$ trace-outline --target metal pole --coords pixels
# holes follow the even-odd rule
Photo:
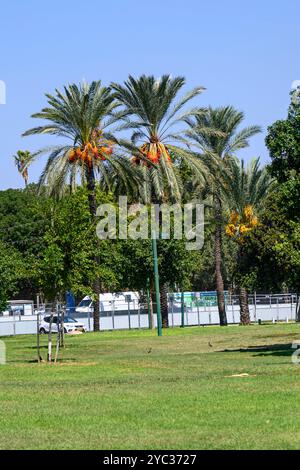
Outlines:
[[[141,328],[140,313],[140,305],[138,305],[138,328],[140,329]]]
[[[157,320],[157,324],[158,336],[162,336],[162,320],[161,315],[160,298],[159,277],[158,267],[157,246],[157,242],[155,232],[153,232],[152,235],[152,244],[153,256],[154,268],[155,288],[156,300]]]
[[[128,319],[129,329],[131,329],[131,324],[130,309],[130,301],[128,301]]]
[[[299,322],[299,317],[298,313],[299,307],[299,296],[297,293],[296,297],[295,314],[295,321],[298,322]],[[291,307],[291,316],[293,312],[293,307]],[[292,297],[292,304],[293,302],[293,295]]]
[[[181,292],[181,327],[183,328],[185,326],[184,315],[184,292]]]
[[[114,331],[115,328],[115,298],[112,302],[112,327]]]
[[[174,293],[172,299],[171,303],[171,307],[172,323],[172,327],[174,327]]]
[[[199,306],[198,302],[196,302],[197,314],[198,326],[200,326],[200,315]]]
[[[51,313],[49,326],[48,339],[48,362],[52,363],[52,329],[53,315],[54,317],[53,310]],[[53,309],[53,306],[52,307]]]
[[[293,309],[294,297],[295,296],[291,295],[291,320],[293,320]],[[296,296],[295,307],[295,321],[297,321],[297,312],[298,300]]]
[[[91,325],[90,320],[91,320],[90,313],[91,313],[89,308],[88,313],[88,329],[90,333],[91,329]]]
[[[148,317],[148,321],[149,329],[153,328],[152,327],[151,322],[151,314],[150,297],[150,280],[148,276],[147,281],[147,299]]]
[[[61,328],[61,323],[60,325],[61,320],[60,315],[60,304],[59,306],[57,302],[56,304],[56,308],[57,322],[57,330],[56,347],[55,354],[54,363],[56,363],[58,358],[60,344]]]
[[[15,315],[15,311],[13,308],[13,335],[16,336],[16,322]]]
[[[40,315],[39,310],[39,295],[37,295],[37,354],[38,364],[40,361],[40,340],[39,323],[40,323],[39,319]]]
[[[67,306],[63,305],[59,307],[61,308],[61,313],[60,322],[61,320],[60,326],[61,330],[60,339],[60,347],[63,348],[65,347],[65,329],[64,325],[65,319],[66,307]]]

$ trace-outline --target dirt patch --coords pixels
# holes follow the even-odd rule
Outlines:
[[[234,374],[227,376],[224,377],[255,377],[255,375],[251,375],[247,373],[241,373],[239,374]]]

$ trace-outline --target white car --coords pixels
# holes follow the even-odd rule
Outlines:
[[[64,332],[67,333],[77,331],[75,330],[85,332],[85,328],[83,323],[81,323],[74,319],[70,317],[65,317],[64,320]],[[49,332],[51,316],[47,314],[41,321],[39,330],[41,334],[44,334]],[[57,315],[54,315],[53,318],[51,331],[54,333],[58,331],[58,319]]]

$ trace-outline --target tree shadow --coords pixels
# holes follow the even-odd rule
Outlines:
[[[74,364],[78,362],[76,358],[69,358],[65,359],[60,357],[59,356],[56,362],[56,363],[67,364]],[[30,364],[38,363],[38,360],[36,359],[32,359],[30,360],[24,361]],[[45,358],[41,358],[41,363],[50,364]],[[53,365],[54,363],[54,358],[53,356],[52,363]],[[21,362],[23,362],[22,360]]]
[[[253,353],[253,357],[268,356],[286,356],[284,357],[290,356],[295,349],[292,348],[292,343],[286,343],[284,344],[279,344],[252,346],[248,346],[247,348],[229,349],[225,349],[218,352],[234,352],[249,353]]]

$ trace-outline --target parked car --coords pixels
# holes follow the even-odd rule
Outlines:
[[[67,333],[77,331],[75,330],[85,332],[85,329],[84,324],[79,322],[73,318],[69,317],[65,317],[64,320],[64,332]],[[49,332],[51,316],[49,315],[48,315],[44,317],[43,318],[40,324],[40,328],[39,330],[41,334],[44,334]],[[54,333],[58,331],[58,317],[55,315],[53,318],[51,331],[54,332]]]

